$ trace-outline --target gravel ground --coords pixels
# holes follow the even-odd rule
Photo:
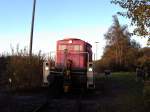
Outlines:
[[[95,90],[81,94],[81,92],[75,93],[65,94],[57,95],[59,96],[53,95],[49,95],[48,89],[46,88],[40,90],[35,92],[17,93],[13,93],[4,89],[5,88],[0,88],[0,112],[31,112],[37,107],[41,106],[42,104],[46,104],[42,109],[40,112],[116,112],[118,111],[119,112],[116,107],[118,107],[123,104],[119,104],[118,102],[115,102],[116,99],[119,94],[123,93],[125,94],[127,90],[127,88],[116,83],[111,80],[106,80],[108,81],[97,81]]]
[[[23,93],[16,94],[9,91],[3,91],[2,87],[0,93],[0,104],[1,112],[30,112],[37,107],[46,102],[47,102],[47,106],[41,111],[44,112],[80,112],[97,112],[98,106],[99,106],[98,104],[103,102],[107,103],[112,102],[111,100],[113,99],[112,96],[104,96],[102,92],[97,88],[96,89],[94,92],[90,92],[82,94],[82,96],[80,92],[79,93],[75,93],[65,94],[58,96],[51,96],[47,94],[49,92],[47,91],[41,92],[31,93],[33,92],[22,94]],[[45,89],[47,89],[46,87]]]

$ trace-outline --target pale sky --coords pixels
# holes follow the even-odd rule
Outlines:
[[[40,50],[44,53],[47,53],[55,50],[56,42],[57,40],[65,38],[77,38],[82,39],[92,44],[93,48],[93,53],[95,53],[96,46],[95,42],[98,41],[98,58],[100,58],[103,52],[103,49],[105,45],[104,35],[112,24],[112,15],[116,14],[116,12],[121,10],[120,8],[110,3],[110,0],[37,0],[36,10],[35,23],[34,35],[33,44],[33,52],[36,53]],[[29,48],[29,44],[30,34],[32,8],[33,0],[1,0],[0,7],[0,53],[11,52],[11,47],[15,48],[18,43],[21,49],[25,47]],[[130,24],[125,18],[119,17],[120,24]],[[139,37],[138,41],[142,46],[142,47],[146,46],[146,39],[140,39]],[[128,28],[131,29],[133,28]]]

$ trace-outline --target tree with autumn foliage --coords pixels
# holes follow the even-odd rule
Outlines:
[[[149,47],[145,47],[139,50],[139,58],[137,59],[137,63],[141,66],[143,66],[147,68],[148,69],[150,69],[150,48]]]
[[[135,25],[137,27],[135,28],[133,33],[139,36],[149,37],[148,38],[148,46],[150,43],[150,0],[113,0],[110,2],[120,6],[121,8],[125,9],[125,12],[118,12],[119,15],[129,18],[131,21],[131,25]]]
[[[138,51],[140,47],[140,45],[135,41],[131,40],[131,34],[130,34],[126,25],[120,25],[119,21],[117,17],[118,16],[113,16],[113,24],[108,30],[106,34],[104,35],[106,40],[106,45],[104,51],[104,53],[101,60],[100,59],[100,64],[103,63],[103,68],[108,69],[112,69],[114,71],[126,71],[134,68],[135,66],[136,60],[138,57]]]

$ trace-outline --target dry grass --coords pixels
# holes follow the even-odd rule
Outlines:
[[[150,104],[150,84],[144,85],[144,83],[142,82],[138,82],[134,79],[136,79],[135,73],[120,72],[118,73],[112,73],[111,81],[112,85],[112,91],[116,93],[114,94],[116,95],[112,96],[112,101],[108,103],[104,104],[100,104],[99,107],[98,112],[144,112],[149,108]]]
[[[12,55],[10,55],[8,60],[7,61],[7,71],[6,71],[9,78],[10,80],[11,78],[11,82],[10,84],[12,88],[17,89],[24,89],[33,88],[41,86],[42,80],[42,72],[43,62],[44,58],[43,57],[40,53],[36,55],[33,54],[31,58],[30,58],[26,49],[22,50],[18,50],[18,48],[15,53],[13,49],[12,51]]]

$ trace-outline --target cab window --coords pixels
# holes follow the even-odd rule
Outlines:
[[[78,45],[74,45],[74,50],[76,51],[80,51],[80,46]]]
[[[65,45],[59,45],[58,48],[58,50],[63,50],[67,49],[67,46]]]
[[[84,48],[80,45],[74,45],[74,50],[77,51],[82,51],[83,49]]]

